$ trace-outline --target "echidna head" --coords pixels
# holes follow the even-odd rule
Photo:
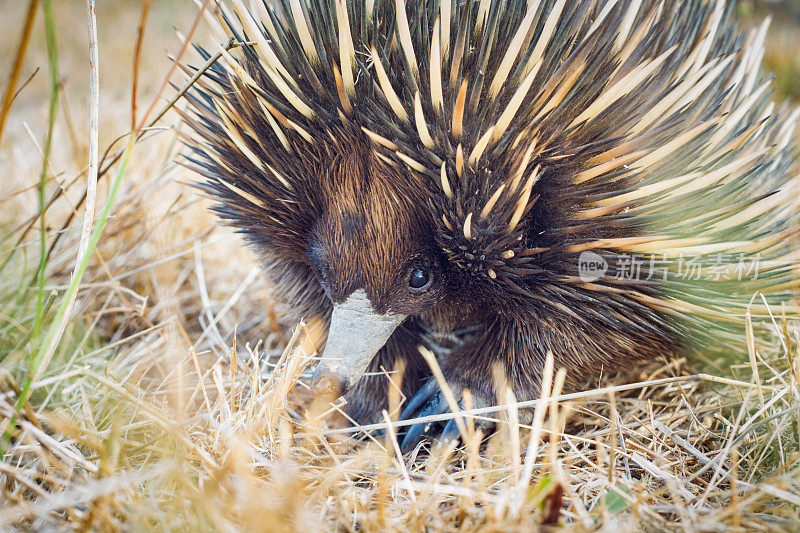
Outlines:
[[[329,168],[323,168],[318,182],[325,185],[321,195],[321,211],[310,232],[308,254],[320,284],[333,305],[328,339],[322,362],[316,371],[315,382],[318,389],[330,389],[337,394],[348,389],[357,382],[372,359],[393,332],[407,317],[424,313],[437,305],[445,294],[448,278],[444,261],[432,238],[433,232],[423,203],[408,194],[416,188],[408,182],[414,178],[373,156],[370,148],[356,149],[346,147]]]

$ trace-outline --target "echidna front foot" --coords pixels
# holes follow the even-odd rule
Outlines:
[[[421,419],[419,423],[409,426],[401,443],[401,451],[405,453],[411,451],[424,439],[438,436],[439,444],[448,444],[460,438],[460,432],[457,419],[464,421],[463,417],[455,417],[445,422],[439,421],[424,421],[428,417],[450,413],[450,408],[446,398],[435,379],[431,377],[428,382],[413,396],[401,414],[400,419],[405,420]],[[463,397],[464,388],[454,383],[448,383],[450,388],[460,409],[465,409],[465,403]],[[485,402],[483,397],[472,394],[471,408],[482,407],[490,403],[487,398]],[[489,428],[494,425],[490,422],[475,420],[476,427]]]

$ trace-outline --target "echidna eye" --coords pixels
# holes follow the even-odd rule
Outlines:
[[[428,270],[417,266],[416,268],[412,269],[409,275],[408,283],[410,288],[417,291],[425,289],[431,284],[432,277]]]

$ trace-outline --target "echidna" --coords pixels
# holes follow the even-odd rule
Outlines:
[[[404,394],[412,399],[403,416],[438,413],[449,409],[417,348],[431,332],[458,332],[463,342],[437,356],[441,370],[456,396],[469,388],[475,407],[495,402],[491,369],[499,363],[518,400],[538,396],[545,357],[551,352],[557,367],[566,367],[572,387],[605,369],[617,370],[635,361],[683,352],[698,342],[735,347],[745,313],[766,314],[766,305],[791,304],[797,285],[796,215],[800,199],[793,141],[798,112],[769,103],[770,86],[760,68],[766,26],[745,35],[732,20],[733,5],[722,1],[410,0],[253,0],[250,10],[238,0],[216,4],[208,17],[221,43],[232,37],[245,46],[225,51],[187,96],[194,110],[184,118],[194,132],[188,164],[207,179],[201,186],[219,200],[216,210],[254,245],[277,292],[298,318],[322,317],[331,327],[316,375],[317,389],[347,393],[349,415],[364,423],[377,418],[386,402],[388,380],[381,374],[405,360]],[[411,429],[404,444],[417,440],[423,428]]]

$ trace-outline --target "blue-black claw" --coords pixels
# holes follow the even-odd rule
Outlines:
[[[460,439],[461,435],[455,418],[448,421],[443,430],[439,438],[439,443],[443,446],[447,446],[451,444],[451,443]]]
[[[418,390],[405,407],[401,413],[400,418],[402,421],[413,417],[413,415],[433,396],[438,392],[438,383],[431,378],[423,387]]]
[[[416,424],[409,427],[400,445],[401,452],[404,454],[409,452],[414,449],[419,442],[424,438],[424,432],[428,429],[425,424]]]
[[[405,435],[401,444],[401,449],[404,453],[413,450],[416,445],[427,435],[436,424],[435,422],[421,422],[413,425],[409,427]],[[413,418],[419,418],[441,414],[448,411],[447,403],[443,395],[439,392],[429,397],[427,402],[416,414]],[[408,416],[405,412],[400,418],[405,419],[411,418],[414,412],[409,409],[406,409],[412,413]],[[412,403],[416,400],[416,396],[412,401]]]

